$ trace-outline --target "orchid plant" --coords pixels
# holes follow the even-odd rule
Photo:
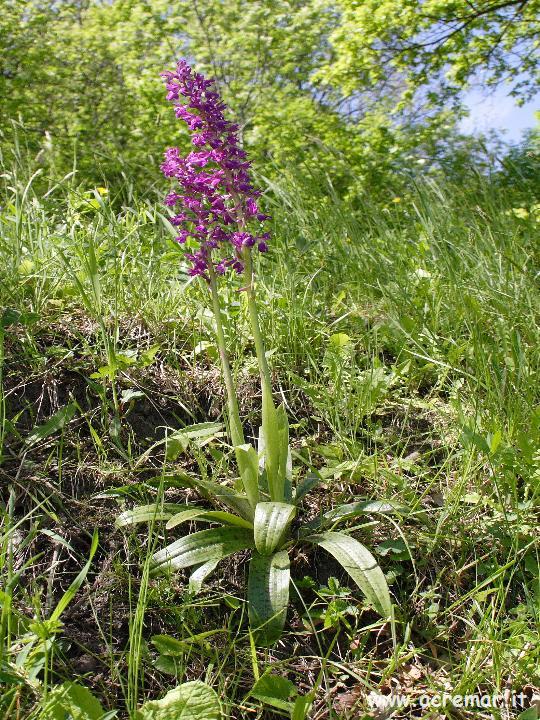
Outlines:
[[[185,246],[191,275],[199,276],[210,292],[215,322],[216,336],[227,395],[228,425],[240,478],[234,488],[200,478],[194,484],[221,509],[214,510],[170,504],[161,507],[145,506],[121,514],[116,525],[121,526],[154,518],[167,520],[168,530],[193,519],[212,523],[218,526],[185,535],[153,555],[154,570],[194,568],[190,586],[197,589],[223,558],[241,550],[252,550],[248,584],[249,621],[258,645],[271,645],[282,635],[289,598],[290,572],[289,552],[297,542],[321,546],[343,566],[377,612],[386,619],[393,614],[386,578],[369,550],[348,534],[334,532],[335,525],[363,513],[391,512],[392,504],[376,502],[344,504],[293,531],[292,526],[303,498],[313,485],[312,478],[294,488],[287,414],[283,405],[276,407],[273,399],[271,378],[258,318],[252,252],[266,252],[270,234],[260,229],[268,217],[259,210],[260,191],[253,187],[249,172],[250,164],[238,138],[238,127],[225,117],[226,108],[214,84],[181,60],[174,71],[164,72],[168,100],[174,103],[176,116],[185,122],[192,134],[193,151],[183,157],[178,148],[167,149],[162,169],[166,176],[175,179],[180,187],[168,194],[164,203],[174,210],[169,222],[178,229],[177,242]],[[219,278],[231,273],[241,274],[262,384],[262,421],[256,450],[245,438],[226,344],[218,285]]]

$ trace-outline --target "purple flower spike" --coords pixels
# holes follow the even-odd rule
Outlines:
[[[181,212],[170,218],[170,223],[179,228],[177,241],[182,244],[189,238],[198,242],[198,249],[185,255],[191,264],[190,274],[208,278],[208,269],[211,263],[218,275],[230,270],[239,273],[243,272],[242,250],[256,246],[260,252],[266,252],[269,233],[257,234],[259,228],[250,230],[250,223],[260,224],[270,217],[259,211],[258,200],[261,193],[252,186],[249,173],[250,163],[238,140],[238,126],[225,118],[224,113],[227,109],[215,88],[214,82],[193,71],[185,60],[179,60],[175,70],[162,73],[167,91],[167,100],[174,103],[176,117],[184,121],[192,133],[192,152],[183,158],[178,148],[167,149],[161,168],[166,177],[175,178],[181,187],[179,192],[169,192],[164,204],[172,208],[181,205]],[[212,257],[213,250],[219,257]]]

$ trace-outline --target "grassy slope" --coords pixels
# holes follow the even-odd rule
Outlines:
[[[45,194],[10,170],[4,177],[6,202],[0,214],[3,321],[1,395],[2,585],[5,589],[0,641],[9,661],[22,649],[24,632],[52,633],[44,626],[29,628],[21,616],[46,619],[88,556],[93,528],[100,528],[100,545],[86,582],[62,616],[65,626],[47,651],[45,686],[74,677],[95,690],[107,706],[132,709],[145,697],[161,694],[176,681],[156,667],[151,635],[164,632],[181,639],[210,629],[220,631],[205,643],[193,643],[178,661],[178,678],[206,677],[226,698],[232,717],[275,717],[261,702],[246,697],[256,675],[268,667],[289,677],[303,693],[319,683],[312,718],[342,717],[373,688],[402,687],[413,694],[450,687],[462,693],[538,684],[535,638],[539,599],[537,505],[540,480],[538,381],[540,339],[537,290],[538,244],[534,219],[515,217],[501,195],[483,186],[467,189],[423,187],[390,207],[350,207],[299,187],[273,187],[274,241],[261,267],[259,294],[264,310],[264,331],[273,366],[276,392],[288,403],[297,455],[321,470],[327,482],[305,502],[308,515],[350,499],[393,498],[411,508],[408,517],[359,522],[356,535],[374,549],[393,586],[398,624],[398,648],[359,596],[329,581],[338,571],[322,557],[297,555],[292,574],[300,592],[291,606],[289,630],[275,652],[253,654],[246,633],[243,563],[224,563],[202,596],[189,596],[184,576],[149,581],[143,569],[152,547],[163,543],[161,526],[123,534],[111,526],[121,507],[156,497],[147,481],[178,465],[224,478],[234,472],[220,442],[196,456],[189,452],[167,465],[160,440],[168,428],[221,417],[222,391],[205,292],[179,271],[181,260],[152,200],[125,202],[82,191],[68,179]],[[227,288],[229,335],[249,435],[257,428],[259,408],[253,348],[247,335],[242,294]],[[5,693],[0,708],[6,717],[28,717],[45,688],[29,686]],[[55,433],[30,434],[70,402],[75,412]],[[192,491],[166,489],[166,499],[181,502],[194,498]],[[40,666],[37,650],[23,667]]]

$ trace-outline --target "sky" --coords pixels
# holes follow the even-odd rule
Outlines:
[[[461,128],[466,132],[483,132],[493,129],[504,131],[504,138],[509,142],[518,142],[521,138],[524,130],[535,126],[536,122],[534,112],[540,110],[540,97],[520,107],[516,105],[514,98],[508,96],[506,88],[500,88],[488,95],[477,89],[470,90],[465,97],[465,102],[470,111],[470,116],[462,121]]]

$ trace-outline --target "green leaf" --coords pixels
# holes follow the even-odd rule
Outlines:
[[[178,233],[177,229],[169,221],[169,219],[159,212],[156,212],[156,216],[160,218],[165,229],[171,236],[174,240],[177,237]],[[178,242],[174,242],[174,247],[178,246]]]
[[[191,575],[189,579],[189,590],[196,596],[201,590],[205,580],[213,571],[217,566],[220,560],[221,559],[211,559],[199,566]]]
[[[169,567],[180,569],[206,563],[211,560],[218,560],[240,550],[254,547],[253,533],[247,529],[232,527],[221,527],[197,532],[181,538],[153,555],[153,572]]]
[[[113,379],[119,366],[115,362],[111,362],[111,363],[105,366],[99,367],[97,371],[91,373],[89,377],[92,379],[99,379],[106,378]]]
[[[161,634],[152,636],[151,641],[159,653],[174,656],[180,656],[186,652],[190,647],[183,641],[168,635]]]
[[[165,526],[168,530],[184,522],[194,519],[209,522],[219,522],[228,525],[245,528],[251,530],[253,529],[253,524],[237,515],[223,511],[210,511],[203,508],[190,508],[172,516]]]
[[[310,710],[315,697],[315,693],[316,692],[312,691],[307,694],[296,698],[291,716],[291,720],[305,720],[308,718],[308,714]]]
[[[57,621],[72,600],[84,581],[91,566],[92,561],[98,547],[99,541],[98,531],[95,529],[92,541],[88,560],[84,566],[65,592],[61,598],[50,616],[49,620],[53,622]]]
[[[166,444],[165,456],[167,461],[171,462],[177,459],[180,455],[186,451],[189,445],[189,438],[180,431],[177,431],[167,436],[165,446]]]
[[[0,683],[7,685],[26,685],[27,679],[23,673],[18,674],[6,666],[2,666],[4,667],[0,667]]]
[[[223,423],[207,422],[199,423],[187,426],[177,432],[180,432],[191,440],[207,440],[205,439],[221,436],[224,429]]]
[[[201,681],[193,681],[181,685],[168,692],[163,699],[146,702],[136,713],[135,720],[221,720],[222,714],[219,699],[214,690]]]
[[[182,510],[170,516],[166,524],[166,529],[168,530],[196,518],[199,518],[207,512],[206,508],[196,507],[189,507],[183,506]]]
[[[539,715],[537,707],[530,707],[518,715],[517,720],[538,720]]]
[[[279,477],[280,451],[280,436],[277,413],[272,396],[271,391],[266,387],[266,383],[263,383],[262,392],[262,433],[264,440],[264,466],[266,471],[269,491],[271,500],[281,502],[284,500],[284,477]]]
[[[115,521],[115,526],[119,528],[134,524],[145,522],[168,520],[183,511],[186,511],[186,505],[170,503],[154,503],[133,508],[120,514]]]
[[[154,345],[149,348],[141,353],[138,359],[138,365],[141,367],[147,367],[151,365],[154,361],[157,354],[161,349],[159,345]]]
[[[292,459],[289,441],[289,426],[287,414],[284,406],[280,405],[276,412],[279,441],[279,457],[278,476],[283,485],[283,497],[289,503],[292,499]]]
[[[258,483],[259,469],[259,464],[258,455],[254,448],[249,444],[235,446],[235,452],[244,489],[251,505],[255,507],[259,499],[259,487]]]
[[[34,428],[30,434],[26,439],[26,444],[31,445],[45,439],[56,432],[62,429],[72,418],[76,411],[76,407],[75,403],[71,402],[56,412],[47,422],[40,426]]]
[[[218,348],[214,342],[206,341],[200,341],[195,347],[193,353],[195,357],[205,352],[206,352],[211,360],[218,360],[219,356],[219,352]]]
[[[180,657],[187,652],[191,650],[194,644],[207,645],[206,640],[211,637],[226,632],[224,629],[216,629],[195,634],[181,640],[168,635],[156,635],[151,637],[151,642],[162,655],[176,656]]]
[[[180,658],[170,655],[161,655],[154,661],[154,666],[158,671],[178,678],[182,676],[184,672],[185,663],[182,658]]]
[[[331,349],[339,350],[347,346],[351,341],[351,337],[344,333],[337,333],[330,336],[329,341],[329,345]]]
[[[270,706],[291,712],[293,708],[292,704],[289,700],[290,697],[298,694],[296,687],[290,680],[281,676],[270,673],[265,673],[257,681],[250,692],[250,696]]]
[[[4,329],[12,325],[16,325],[19,321],[21,316],[21,312],[15,309],[11,308],[6,308],[3,313],[0,319],[0,328]]]
[[[325,482],[325,479],[318,473],[308,473],[302,482],[297,486],[296,491],[294,497],[295,503],[298,504],[311,490],[319,484]]]
[[[126,404],[129,402],[145,397],[145,393],[141,391],[132,388],[128,388],[123,390],[120,397],[120,401],[122,404]]]
[[[100,720],[111,719],[116,716],[116,711],[106,714],[98,699],[85,687],[74,682],[66,682],[61,685],[53,687],[49,692],[39,715],[40,720],[64,720],[68,717],[72,720]]]
[[[201,488],[215,498],[231,508],[244,518],[250,521],[253,521],[254,510],[248,500],[247,496],[236,493],[225,485],[205,480],[196,480],[192,487]]]
[[[287,551],[282,551],[270,556],[264,556],[254,552],[250,563],[248,587],[249,618],[255,641],[258,645],[270,646],[278,640],[282,633],[285,621],[289,596],[290,570],[290,563]]]
[[[248,529],[253,531],[253,522],[247,520],[234,514],[225,511],[215,510],[211,510],[205,512],[199,519],[210,522],[218,522],[224,524]]]
[[[462,430],[462,436],[460,437],[460,441],[465,448],[474,446],[480,451],[488,455],[490,454],[490,447],[486,439],[479,434],[472,428],[468,426],[464,426]]]
[[[186,451],[191,442],[196,442],[199,446],[204,444],[215,438],[219,437],[223,435],[223,424],[219,423],[206,422],[192,425],[175,431],[166,437],[166,460],[173,461],[182,453]]]
[[[196,478],[181,470],[177,470],[171,474],[165,474],[148,479],[146,483],[152,487],[157,488],[163,486],[164,489],[173,488],[197,488],[197,478]]]
[[[51,530],[44,528],[39,531],[39,533],[47,536],[54,540],[54,542],[64,546],[71,552],[75,551],[74,550],[73,546],[61,536],[57,533]]]
[[[247,520],[252,521],[253,519],[254,511],[248,500],[247,496],[239,494],[230,488],[224,485],[210,481],[192,477],[185,473],[178,472],[160,477],[146,481],[150,484],[158,488],[162,483],[164,487],[186,487],[198,490],[206,499],[215,499],[230,507]]]
[[[492,436],[489,444],[490,454],[495,454],[500,445],[502,441],[502,433],[499,428]]]
[[[411,558],[410,552],[408,547],[402,538],[398,539],[391,539],[384,541],[376,546],[375,552],[381,556],[385,556],[389,554],[393,554],[393,559],[398,560],[407,560]]]
[[[390,617],[392,613],[392,605],[388,588],[384,575],[372,554],[360,543],[350,536],[333,532],[328,532],[310,536],[306,540],[320,546],[332,555],[342,566],[362,591],[368,600],[382,617]]]
[[[283,543],[286,538],[288,529],[296,512],[295,506],[291,504],[279,502],[261,502],[256,505],[254,521],[254,531],[255,545],[259,553],[263,555],[270,555]]]
[[[310,527],[318,527],[344,521],[361,515],[374,513],[377,514],[400,513],[404,514],[408,512],[408,508],[393,501],[368,501],[345,504],[338,506],[327,512],[321,517],[315,519],[310,525]]]

